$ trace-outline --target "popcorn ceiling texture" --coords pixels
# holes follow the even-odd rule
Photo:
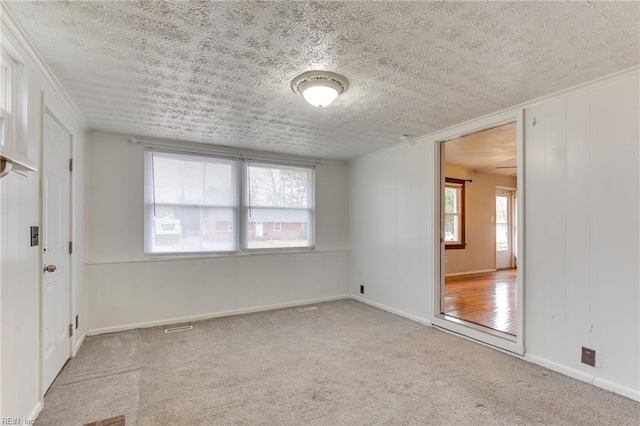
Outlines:
[[[571,3],[505,2],[488,3],[398,2],[273,2],[145,1],[73,2],[9,2],[12,12],[88,121],[91,129],[204,142],[213,144],[330,158],[347,159],[400,143],[401,134],[422,135],[639,64],[640,3]],[[296,75],[315,68],[340,72],[350,80],[350,89],[326,109],[315,109],[291,91],[289,83]]]

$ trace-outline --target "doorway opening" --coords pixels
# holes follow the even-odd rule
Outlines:
[[[517,342],[519,326],[517,225],[518,173],[518,124],[516,120],[507,123],[470,133],[440,142],[441,200],[440,216],[441,236],[441,256],[439,317],[449,322],[454,323],[513,342]]]

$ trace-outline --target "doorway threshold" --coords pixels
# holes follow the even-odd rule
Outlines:
[[[513,353],[520,355],[524,355],[524,346],[519,344],[516,336],[489,328],[478,324],[466,321],[446,315],[441,314],[435,316],[432,321],[432,325],[445,330],[494,347]]]

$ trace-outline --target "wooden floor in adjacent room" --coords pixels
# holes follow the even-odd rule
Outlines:
[[[452,317],[471,322],[513,335],[517,335],[517,268],[493,272],[449,277],[445,277],[445,314]]]

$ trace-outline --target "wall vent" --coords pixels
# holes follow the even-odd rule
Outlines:
[[[185,331],[189,331],[194,329],[192,325],[188,325],[184,326],[179,326],[165,329],[164,332],[166,334],[180,332]]]
[[[297,308],[297,311],[302,313],[310,311],[318,310],[319,309],[315,306],[311,306],[307,307]]]

